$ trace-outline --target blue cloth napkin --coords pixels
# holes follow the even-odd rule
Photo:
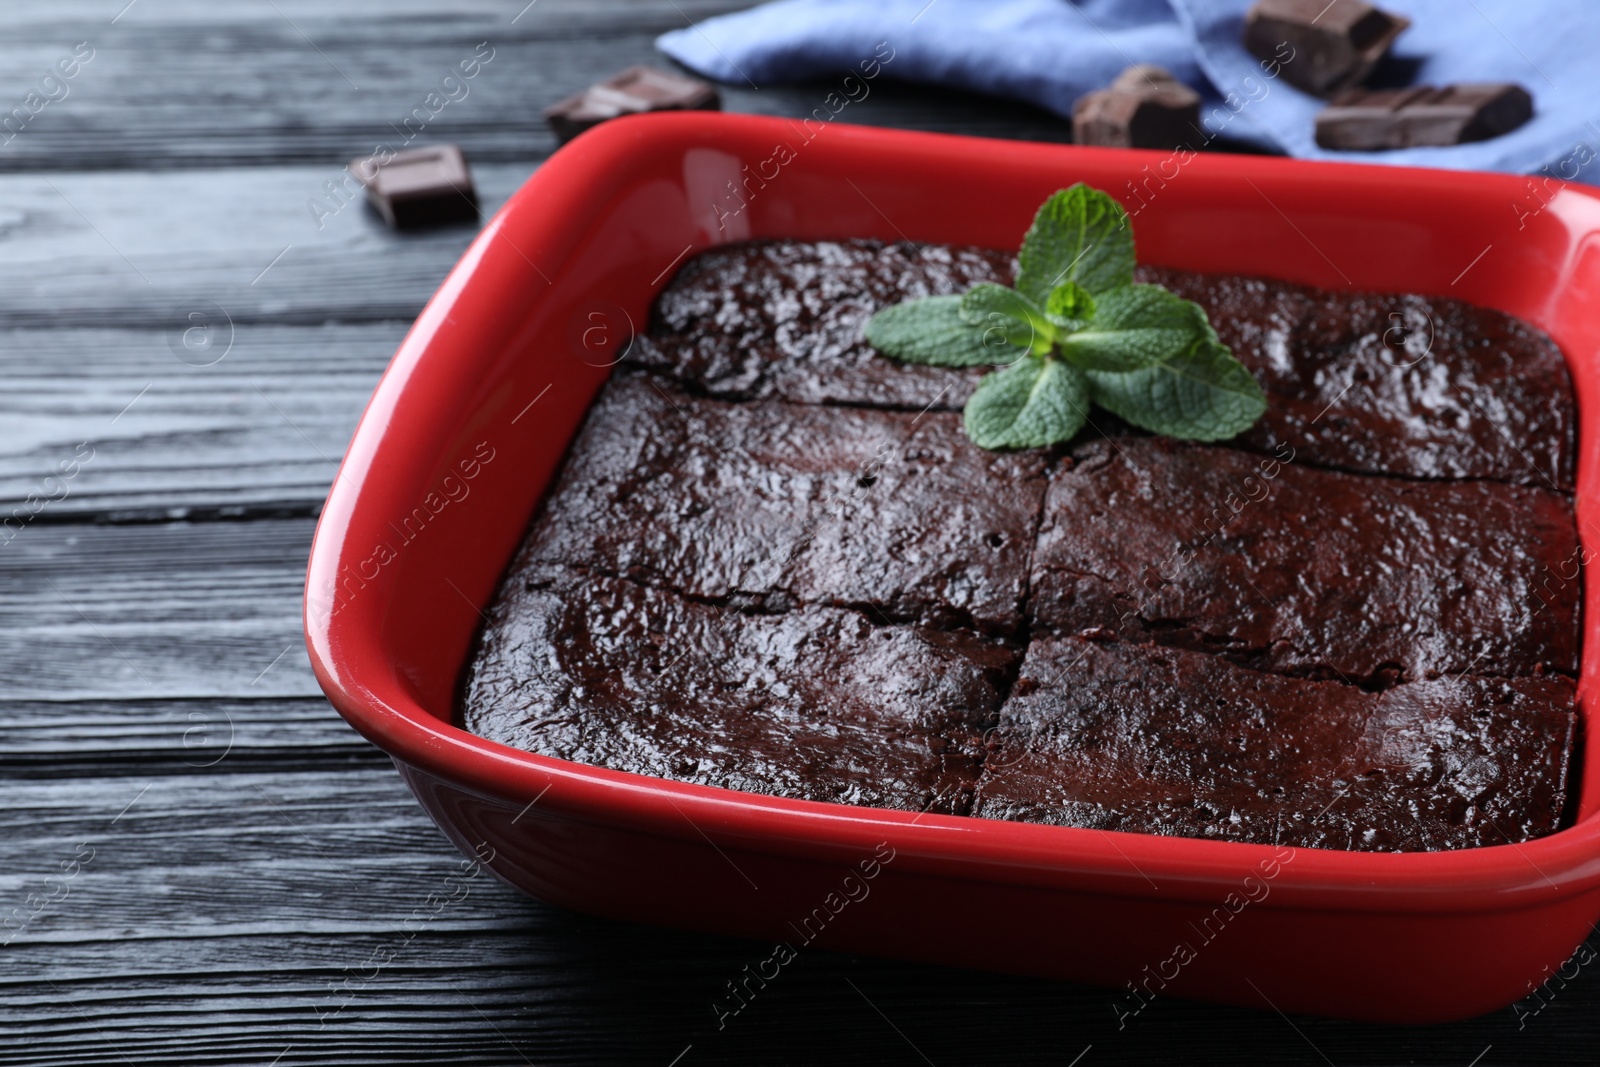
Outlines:
[[[1528,173],[1538,170],[1566,179],[1600,180],[1600,65],[1592,56],[1600,37],[1600,3],[1541,4],[1532,0],[1387,0],[1380,6],[1413,19],[1376,75],[1386,85],[1514,80],[1534,95],[1535,117],[1503,138],[1466,145],[1363,153],[1323,151],[1313,143],[1314,115],[1325,103],[1269,76],[1240,43],[1241,19],[1253,0],[794,0],[780,0],[667,33],[656,41],[661,51],[688,67],[724,83],[758,85],[858,75],[876,54],[884,77],[949,86],[1030,102],[1066,117],[1080,95],[1105,84],[1133,62],[1159,64],[1202,92],[1202,115],[1209,133],[1256,143],[1300,157]]]

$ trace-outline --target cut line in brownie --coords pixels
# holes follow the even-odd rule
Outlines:
[[[521,558],[528,563],[566,565],[594,573],[630,577],[707,600],[743,595],[757,603],[859,606],[885,621],[913,621],[941,627],[973,626],[988,633],[1014,633],[1020,628],[1029,559],[1045,486],[1045,460],[1039,453],[998,453],[979,449],[966,438],[956,413],[841,409],[771,402],[731,403],[683,394],[656,376],[623,374],[605,386],[530,534]]]
[[[1265,417],[1234,443],[1268,452],[1287,442],[1309,464],[1359,472],[1428,479],[1488,479],[1572,491],[1575,463],[1575,409],[1568,370],[1557,345],[1536,329],[1498,311],[1440,297],[1335,291],[1238,275],[1212,275],[1141,266],[1137,278],[1164,285],[1205,308],[1220,337],[1259,379],[1269,401]],[[767,241],[718,247],[688,261],[658,298],[651,329],[631,347],[627,362],[665,374],[693,391],[731,399],[776,398],[798,402],[960,410],[983,371],[906,365],[876,354],[861,333],[872,313],[908,298],[959,293],[979,282],[1011,283],[1014,256],[979,248],[853,240],[832,242]],[[1092,421],[1109,434],[1125,430],[1114,417],[1095,411]]]
[[[1239,668],[1218,657],[1175,649],[1068,638],[1035,638],[990,744],[973,809],[977,816],[1101,829],[1339,849],[1406,851],[1490,846],[1541,837],[1559,828],[1576,725],[1571,680],[1556,676],[1514,678],[1448,677],[1370,693],[1338,683],[1291,679]]]
[[[804,606],[779,614],[752,614],[697,602],[639,583],[536,568],[511,573],[492,608],[465,686],[465,726],[481,736],[550,756],[619,770],[763,794],[917,811],[965,813],[976,778],[982,728],[993,723],[1019,653],[970,635],[875,624],[858,611]]]
[[[1377,686],[1449,673],[1526,674],[1547,669],[1576,675],[1579,649],[1579,585],[1563,580],[1580,555],[1570,502],[1561,494],[1496,482],[1413,482],[1328,471],[1227,448],[1179,443],[1157,438],[1128,437],[1083,445],[1053,474],[1032,567],[1032,621],[1035,628],[1066,634],[1111,634],[1215,653],[1252,668]]]

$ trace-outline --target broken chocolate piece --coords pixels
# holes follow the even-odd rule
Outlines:
[[[563,100],[544,110],[544,117],[562,144],[589,128],[622,115],[667,110],[720,110],[720,98],[716,88],[708,82],[638,64]]]
[[[1163,68],[1141,63],[1127,68],[1107,88],[1090,92],[1076,101],[1073,111],[1074,142],[1079,144],[1118,147],[1173,149],[1203,140],[1199,114],[1200,95]]]
[[[1331,96],[1360,82],[1380,60],[1398,35],[1410,25],[1410,19],[1387,13],[1359,0],[1260,0],[1246,16],[1243,39],[1244,47],[1259,59],[1277,64],[1284,80],[1314,95]],[[1285,46],[1293,51],[1282,55]]]
[[[1316,117],[1316,141],[1320,147],[1336,150],[1377,150],[1423,146],[1443,146],[1491,139],[1517,128],[1532,118],[1532,99],[1525,89],[1510,82],[1385,90],[1352,89],[1340,95]]]
[[[370,203],[391,227],[405,229],[477,219],[478,207],[475,191],[463,153],[457,146],[446,144],[401,151],[393,154],[387,161],[375,156],[353,161],[348,168],[364,186]]]

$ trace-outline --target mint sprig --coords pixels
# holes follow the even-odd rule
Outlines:
[[[867,323],[866,339],[881,352],[902,361],[952,367],[991,365],[1004,368],[982,379],[964,409],[964,428],[975,444],[988,449],[1041,447],[1071,438],[1085,423],[1091,401],[1141,428],[1170,436],[1206,441],[1230,438],[1255,423],[1267,406],[1259,383],[1218,339],[1203,309],[1159,286],[1133,283],[1134,243],[1128,217],[1109,195],[1081,183],[1052,195],[1039,210],[1020,247],[1015,288],[984,282],[963,295],[915,299],[882,310]]]

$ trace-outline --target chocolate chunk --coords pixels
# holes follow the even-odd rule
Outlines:
[[[562,100],[544,111],[545,118],[561,143],[602,122],[628,114],[667,110],[720,110],[720,98],[716,89],[711,83],[640,64],[629,68],[601,82]]]
[[[376,156],[353,161],[348,168],[365,187],[369,201],[390,226],[403,229],[477,219],[478,209],[475,191],[463,153],[457,146],[447,144],[400,151],[385,161]]]
[[[1524,88],[1509,82],[1384,90],[1352,89],[1342,94],[1316,116],[1316,142],[1323,148],[1338,150],[1376,150],[1423,146],[1441,146],[1485,140],[1504,134],[1526,123],[1533,113],[1531,97]]]
[[[1402,16],[1392,15],[1358,0],[1260,0],[1246,16],[1243,40],[1245,48],[1258,58],[1276,65],[1285,81],[1315,95],[1330,96],[1363,80],[1410,21]]]
[[[1073,111],[1073,139],[1077,144],[1119,147],[1170,149],[1191,144],[1202,138],[1199,113],[1200,95],[1159,66],[1141,64],[1126,68],[1108,88],[1090,92],[1076,101]]]

